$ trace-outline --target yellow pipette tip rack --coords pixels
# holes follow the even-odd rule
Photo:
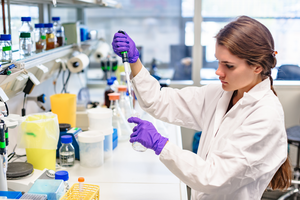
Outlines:
[[[77,199],[84,200],[99,200],[100,196],[100,186],[96,185],[88,184],[84,184],[82,192],[79,192],[79,183],[76,183],[72,185],[72,186],[65,194],[60,200],[79,200]]]

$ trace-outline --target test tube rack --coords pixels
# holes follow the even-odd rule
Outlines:
[[[88,184],[84,184],[82,193],[79,190],[79,183],[76,183],[72,185],[72,186],[65,194],[60,200],[79,200],[77,199],[84,200],[99,200],[100,192],[100,186],[96,185]]]

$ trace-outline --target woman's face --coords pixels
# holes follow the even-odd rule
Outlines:
[[[242,59],[232,54],[225,46],[216,44],[215,56],[219,62],[217,72],[216,70],[216,75],[218,75],[220,80],[222,84],[222,88],[226,91],[231,91],[238,90],[238,93],[242,94],[249,91],[253,87],[260,82],[261,82],[261,78],[260,73],[262,70],[262,66],[252,66],[248,65],[245,59]]]

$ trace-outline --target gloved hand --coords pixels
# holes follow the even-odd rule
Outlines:
[[[144,146],[155,151],[156,155],[159,155],[164,147],[168,140],[168,138],[166,138],[160,135],[155,128],[152,123],[144,120],[142,120],[136,117],[132,117],[128,119],[129,124],[130,123],[135,123],[138,125],[134,127],[133,132],[130,136],[131,137],[130,141],[131,143],[135,142],[139,142]]]
[[[124,31],[125,35],[122,33],[117,33],[119,32],[115,33],[112,44],[114,52],[119,56],[122,57],[121,52],[127,51],[129,64],[130,63],[135,63],[139,57],[139,52],[136,47],[134,41],[128,36],[126,32],[125,33]]]

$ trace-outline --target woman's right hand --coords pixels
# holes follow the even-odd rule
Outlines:
[[[123,32],[126,34],[120,33],[118,32],[114,34],[114,36],[112,44],[114,52],[119,56],[122,57],[121,52],[127,51],[129,64],[130,63],[135,63],[139,57],[139,51],[138,51],[134,42],[127,34],[124,30]]]

